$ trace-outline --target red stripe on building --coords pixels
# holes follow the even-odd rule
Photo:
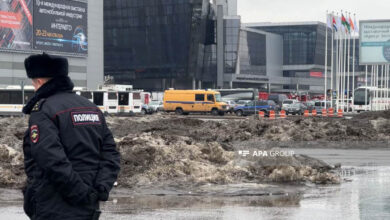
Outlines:
[[[321,72],[310,72],[310,77],[322,78],[323,77],[323,73]]]

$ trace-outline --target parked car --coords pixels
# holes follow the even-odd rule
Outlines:
[[[237,104],[236,108],[238,106],[245,106],[243,105],[247,104],[251,102],[251,100],[240,100],[236,102],[236,106]]]
[[[282,110],[283,110],[287,111],[289,106],[290,105],[294,103],[298,103],[300,101],[293,99],[287,99],[286,101],[285,99],[282,103]]]
[[[300,102],[296,102],[294,103],[289,105],[286,111],[287,116],[288,114],[297,115],[303,115],[304,111],[308,108],[302,103]]]
[[[141,114],[145,115],[146,114],[152,114],[159,111],[163,111],[163,102],[161,101],[150,101],[149,104],[143,104],[141,110]]]
[[[232,113],[234,113],[235,106],[236,107],[239,105],[233,100],[223,100],[227,105],[227,112]]]
[[[163,105],[163,101],[152,101],[149,103],[149,107],[155,112],[163,111],[164,110]]]
[[[263,111],[267,117],[268,115],[269,117],[269,112],[272,110],[277,111],[277,105],[271,100],[260,100],[258,101],[252,101],[242,106],[237,106],[234,110],[234,111],[237,116],[245,116],[259,113],[259,111]]]
[[[153,110],[149,105],[145,104],[143,104],[141,108],[141,114],[144,115],[149,114],[153,114],[154,111]]]
[[[280,105],[279,105],[272,100],[266,100],[266,101],[270,107],[271,105],[272,107],[271,111],[272,110],[276,111],[274,112],[279,112],[281,109]]]

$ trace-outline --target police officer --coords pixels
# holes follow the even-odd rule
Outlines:
[[[33,55],[27,58],[24,62],[28,78],[31,78],[36,92],[23,109],[24,114],[30,114],[29,127],[25,134],[23,142],[23,148],[25,159],[25,171],[28,177],[27,184],[24,190],[24,209],[29,218],[35,220],[85,220],[98,219],[100,214],[99,207],[99,201],[106,201],[113,185],[117,178],[119,170],[120,158],[112,135],[106,124],[103,114],[96,106],[88,100],[72,92],[74,86],[68,75],[68,60],[64,58],[43,53],[39,55]]]

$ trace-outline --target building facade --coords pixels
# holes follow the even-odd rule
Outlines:
[[[126,0],[110,1],[106,0],[104,8],[105,36],[105,75],[112,77],[115,83],[130,84],[139,89],[152,90],[163,90],[168,88],[185,89],[257,88],[264,91],[287,93],[303,91],[318,94],[324,94],[324,79],[330,86],[331,60],[331,28],[326,38],[327,25],[320,22],[260,23],[241,24],[241,19],[237,12],[237,0],[159,0],[149,1]],[[325,68],[325,42],[328,38],[327,56],[328,62]],[[325,79],[326,69],[328,74]]]
[[[0,41],[0,87],[5,87],[11,85],[19,85],[23,83],[26,85],[31,85],[31,81],[26,76],[24,65],[25,58],[33,54],[38,54],[44,52],[55,55],[60,55],[68,58],[69,64],[69,75],[77,87],[86,87],[90,89],[97,89],[98,85],[102,85],[104,80],[103,39],[103,0],[54,1],[48,0],[48,4],[52,4],[47,6],[57,10],[56,7],[66,7],[77,6],[79,11],[73,11],[73,16],[81,16],[81,20],[87,24],[87,28],[83,26],[86,30],[87,42],[83,44],[83,51],[77,50],[74,47],[76,43],[72,44],[73,52],[71,48],[65,49],[50,49],[46,50],[35,46],[37,30],[33,29],[33,22],[39,22],[39,17],[31,12],[37,8],[42,8],[46,5],[30,0],[3,2],[0,5],[0,11],[4,11],[12,13],[22,11],[22,27],[18,27],[8,28],[0,25],[1,32],[7,36],[13,36],[9,42]],[[53,27],[53,22],[59,27],[57,31],[47,28],[47,34],[59,36],[66,38],[68,33],[64,31],[67,27],[71,32],[70,37],[76,30],[76,26],[81,26],[78,22],[72,23],[76,19],[65,17],[56,21],[57,17],[51,17],[46,25]],[[29,21],[31,31],[26,32],[26,35],[33,35],[34,45],[31,40],[25,44],[30,45],[26,48],[14,46],[20,41],[18,37],[28,26]],[[57,39],[45,42],[45,47],[50,43],[53,45],[61,45],[61,40]],[[70,21],[64,30],[65,25],[59,23],[62,21]],[[28,8],[24,8],[22,2],[26,4]],[[77,41],[71,37],[70,41]],[[87,45],[87,50],[84,49]]]
[[[325,65],[325,59],[326,24],[319,22],[290,22],[288,23],[255,23],[245,24],[246,27],[253,29],[260,30],[280,35],[283,39],[283,62],[282,66],[284,78],[289,79],[290,83],[288,84],[283,84],[282,92],[307,91],[315,93],[324,93]],[[327,50],[328,60],[327,67],[328,71],[327,78],[330,84],[331,60],[331,30],[328,29],[328,45]]]
[[[181,88],[188,88],[195,84],[200,76],[205,46],[214,42],[214,34],[206,35],[206,30],[214,30],[214,24],[209,21],[210,3],[206,0],[177,0],[155,1],[119,0],[117,1],[105,1],[104,23],[105,27],[105,74],[113,77],[115,83],[128,83],[134,85],[134,88],[153,89],[159,89],[172,87]]]

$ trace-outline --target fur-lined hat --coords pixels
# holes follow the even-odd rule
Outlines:
[[[66,58],[58,56],[54,56],[43,53],[44,54],[32,55],[25,59],[24,63],[28,78],[54,77],[63,76],[67,76],[68,74],[68,61]]]

